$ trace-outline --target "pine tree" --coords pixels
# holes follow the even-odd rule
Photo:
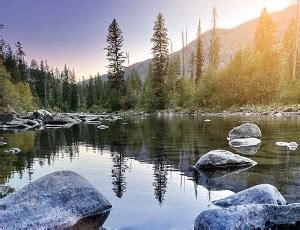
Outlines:
[[[16,53],[16,57],[18,64],[18,69],[20,76],[20,81],[26,82],[28,79],[27,67],[25,61],[24,56],[26,56],[26,54],[24,50],[23,49],[22,43],[19,40],[15,45],[17,49]]]
[[[294,58],[296,46],[296,22],[293,18],[290,22],[289,26],[284,35],[282,42],[282,51],[284,55],[285,67],[285,71],[289,79],[290,78],[291,80],[293,73]]]
[[[201,23],[199,19],[198,29],[197,32],[196,47],[195,62],[196,68],[195,66],[196,71],[195,75],[195,83],[198,84],[200,80],[204,70],[203,71],[204,60],[204,56],[203,43],[201,35]]]
[[[62,77],[63,81],[62,86],[62,106],[64,111],[68,111],[70,109],[71,95],[70,80],[69,71],[65,63],[64,69],[62,73]]]
[[[86,102],[87,106],[87,108],[91,108],[94,104],[95,100],[94,87],[94,81],[92,77],[90,75],[90,78],[88,84],[88,89]]]
[[[273,50],[273,46],[275,41],[275,25],[266,8],[265,8],[261,11],[261,15],[255,32],[255,46],[256,50],[260,52],[262,54],[270,53],[271,50]]]
[[[153,104],[151,105],[151,109],[155,110],[160,109],[164,109],[166,106],[166,99],[164,89],[167,74],[168,58],[168,41],[167,30],[165,24],[165,20],[162,14],[160,12],[157,16],[153,29],[154,31],[151,41],[153,44],[152,50],[153,56],[152,62],[153,64],[153,77],[151,83],[154,96]]]
[[[109,85],[111,89],[115,89],[119,91],[124,92],[124,69],[123,62],[124,64],[126,58],[121,50],[122,48],[124,39],[123,38],[123,34],[116,20],[117,19],[113,19],[112,23],[109,25],[107,38],[106,40],[108,44],[106,48],[107,52],[107,60],[109,61],[108,70],[108,75]]]
[[[213,27],[211,32],[212,36],[210,41],[209,54],[209,66],[213,68],[213,69],[217,69],[219,67],[220,61],[220,38],[217,32],[217,19],[218,17],[216,8],[214,6],[213,10],[212,23]]]
[[[182,39],[182,76],[185,77],[185,42],[184,33],[182,29],[182,37],[181,35]]]

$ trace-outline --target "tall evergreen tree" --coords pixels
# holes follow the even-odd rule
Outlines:
[[[124,39],[123,38],[123,34],[116,20],[117,19],[113,19],[112,23],[109,25],[107,38],[106,40],[108,44],[106,48],[107,52],[107,60],[109,61],[108,70],[108,75],[109,85],[111,89],[116,89],[116,90],[124,92],[124,69],[123,62],[124,64],[126,58],[123,53],[121,49],[122,49]]]
[[[262,54],[270,53],[270,51],[274,49],[273,48],[275,40],[275,25],[273,21],[266,8],[265,8],[261,11],[261,15],[255,32],[255,46],[256,50],[260,52]]]
[[[203,70],[204,60],[204,56],[203,43],[201,35],[201,23],[199,19],[199,21],[197,33],[196,45],[195,62],[196,68],[195,66],[196,71],[195,76],[195,83],[198,84],[203,73],[204,69]]]
[[[215,5],[213,9],[212,21],[213,29],[212,27],[211,36],[212,36],[210,41],[209,54],[209,64],[213,69],[217,69],[219,67],[220,61],[220,49],[221,47],[220,42],[220,38],[217,32],[217,19],[218,17],[216,7],[215,9]]]
[[[153,105],[150,107],[155,110],[158,109],[164,109],[166,106],[166,99],[164,89],[165,82],[167,74],[168,58],[168,41],[167,30],[165,24],[165,20],[162,14],[159,13],[154,24],[153,32],[154,31],[151,41],[153,44],[152,50],[153,56],[152,62],[153,64],[153,69],[152,88],[154,95]]]
[[[91,108],[94,105],[95,101],[94,85],[94,81],[92,77],[90,75],[90,78],[88,84],[88,89],[86,102],[87,106],[87,108]]]
[[[65,63],[64,69],[62,73],[62,77],[63,81],[62,86],[62,106],[64,111],[68,111],[70,109],[71,95],[70,80],[69,71]]]
[[[296,22],[293,18],[290,22],[289,26],[285,33],[283,37],[282,44],[282,51],[284,55],[285,67],[285,74],[289,77],[287,78],[292,78],[293,72],[293,68],[295,55],[296,43]]]
[[[28,80],[27,66],[26,65],[24,57],[26,54],[24,50],[23,49],[22,43],[19,40],[15,45],[17,49],[16,53],[16,57],[18,65],[18,69],[20,76],[20,81],[22,81],[24,82]]]
[[[182,76],[185,77],[185,42],[184,33],[182,29],[182,37],[181,35],[182,39]]]

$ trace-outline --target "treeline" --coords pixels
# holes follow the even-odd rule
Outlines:
[[[0,108],[9,105],[27,110],[31,110],[37,106],[56,111],[93,111],[141,110],[152,111],[167,109],[189,109],[194,110],[203,108],[224,109],[232,106],[255,105],[280,103],[285,104],[300,103],[299,65],[299,61],[295,64],[295,60],[299,60],[296,50],[296,21],[292,20],[280,43],[275,39],[276,27],[267,10],[263,8],[254,36],[253,43],[236,54],[228,65],[222,67],[220,62],[221,56],[220,51],[222,46],[217,27],[217,12],[215,7],[212,13],[212,25],[211,36],[208,53],[204,53],[200,21],[197,29],[196,48],[185,64],[186,58],[184,59],[186,42],[182,36],[183,44],[182,51],[177,55],[169,54],[169,39],[164,17],[160,12],[154,22],[153,33],[151,40],[153,58],[144,82],[135,70],[131,70],[126,77],[124,63],[126,58],[122,49],[124,40],[122,31],[114,18],[108,29],[107,42],[108,78],[104,79],[98,75],[77,83],[75,73],[65,65],[63,71],[54,70],[48,66],[47,61],[38,62],[33,59],[29,66],[24,60],[25,53],[20,42],[15,43],[16,51],[12,51],[10,45],[3,43],[1,47],[0,78],[5,83],[1,84],[0,99]],[[207,58],[209,67],[204,67],[204,62]]]

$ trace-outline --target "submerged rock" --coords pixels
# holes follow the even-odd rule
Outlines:
[[[250,159],[228,151],[224,150],[213,150],[203,155],[194,166],[195,169],[199,171],[202,170],[217,168],[239,168],[248,167],[256,165],[256,162]]]
[[[274,186],[267,184],[261,184],[242,191],[223,199],[215,201],[212,203],[218,206],[225,207],[241,205],[246,204],[264,204],[285,205],[286,201],[279,191]]]
[[[230,147],[238,153],[242,155],[250,156],[254,155],[259,151],[260,147],[260,145],[254,146],[246,146],[238,147],[234,147],[230,145]]]
[[[29,184],[23,188],[8,196],[0,200],[0,229],[5,228],[18,229],[37,228],[41,229],[50,228],[65,228],[73,226],[75,224],[81,219],[91,216],[107,213],[112,206],[109,201],[84,178],[75,172],[67,171],[58,171],[45,176]]]
[[[234,128],[229,132],[228,136],[228,140],[230,140],[230,141],[235,139],[246,138],[253,138],[251,137],[257,138],[261,138],[261,131],[259,127],[255,124],[250,123],[246,123]]]
[[[285,227],[293,225],[296,230],[295,225],[300,219],[300,203],[298,204],[283,205],[261,204],[252,204],[233,206],[226,208],[211,209],[204,211],[196,218],[195,222],[194,229],[214,229],[218,230],[229,229],[276,229],[276,226],[285,226]]]

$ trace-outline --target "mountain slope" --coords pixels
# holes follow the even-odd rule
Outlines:
[[[229,62],[232,58],[236,52],[242,49],[254,41],[254,37],[255,29],[258,23],[259,18],[257,18],[242,24],[236,27],[228,29],[219,29],[218,33],[220,37],[221,45],[221,66],[223,66]],[[276,25],[276,39],[279,43],[289,24],[291,19],[295,18],[296,12],[296,6],[291,6],[281,11],[275,12],[270,14],[273,20]],[[140,75],[143,80],[148,72],[148,69],[151,59],[147,59],[147,60],[133,64],[126,69],[126,76],[130,70],[135,69]],[[209,41],[211,37],[211,30],[202,34],[203,41],[205,54],[206,56],[205,65],[206,67],[208,63],[207,56],[209,44]],[[191,54],[195,49],[196,42],[192,40],[185,48],[185,63],[187,63],[189,58]],[[171,56],[181,54],[182,49],[171,54]],[[105,75],[103,77],[107,78]]]

